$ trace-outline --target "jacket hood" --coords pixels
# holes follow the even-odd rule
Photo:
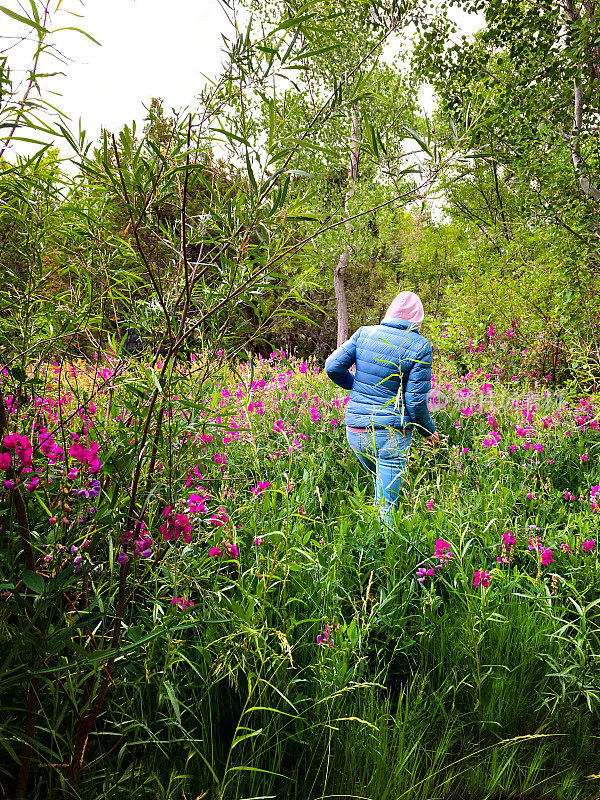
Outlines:
[[[400,319],[420,325],[423,321],[424,317],[424,311],[422,303],[419,297],[415,293],[408,291],[403,291],[396,296],[388,308],[384,318],[384,322],[390,319]]]

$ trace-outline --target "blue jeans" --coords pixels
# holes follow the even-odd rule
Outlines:
[[[392,527],[391,509],[398,507],[401,483],[406,469],[407,456],[410,445],[412,431],[389,428],[371,428],[364,432],[356,432],[346,428],[347,439],[363,469],[373,477],[375,491],[375,502],[379,506],[383,520],[388,526]]]

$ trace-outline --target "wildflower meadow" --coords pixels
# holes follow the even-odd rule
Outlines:
[[[1,0],[0,61],[0,798],[12,800],[592,800],[600,798],[600,160],[597,129],[600,7],[594,0],[548,4],[483,0],[204,0],[146,1]],[[374,486],[347,442],[346,413],[356,442],[381,410],[373,405],[395,380],[388,407],[397,459],[384,491],[396,499],[400,444],[407,459],[397,510],[376,507]],[[351,356],[369,340],[371,394],[360,403],[326,377],[325,364],[333,352],[339,386],[352,386]],[[404,331],[418,341],[403,374],[400,338]],[[399,347],[374,336],[394,306],[389,336]],[[411,438],[396,436],[413,409]]]
[[[478,370],[457,378],[440,371],[430,400],[438,427],[447,437],[435,450],[414,445],[393,532],[384,527],[373,504],[372,489],[344,441],[343,415],[348,396],[328,383],[320,368],[275,352],[253,364],[222,362],[200,400],[194,388],[204,364],[178,365],[176,389],[163,400],[157,430],[149,442],[135,413],[135,396],[162,366],[124,364],[114,355],[64,368],[55,362],[34,378],[40,394],[26,403],[10,390],[11,376],[4,371],[6,414],[2,451],[2,570],[17,577],[1,585],[5,644],[1,661],[3,716],[1,728],[5,770],[13,758],[30,768],[30,796],[48,797],[77,781],[76,796],[369,797],[592,797],[597,766],[594,730],[598,700],[598,533],[600,482],[597,460],[599,406],[591,397],[556,400],[541,384],[535,397],[513,385],[509,406],[499,376]],[[137,476],[139,499],[132,515],[131,463],[143,445],[152,450],[148,468]]]

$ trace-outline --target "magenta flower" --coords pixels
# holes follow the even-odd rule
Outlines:
[[[490,582],[491,576],[483,570],[479,570],[474,573],[474,577],[473,582],[474,587],[482,586],[486,589],[488,587]]]
[[[595,541],[593,540],[589,540],[582,543],[582,551],[585,552],[592,552],[594,549],[595,545]]]
[[[259,537],[256,537],[254,540],[254,544],[255,546],[259,546],[263,543],[263,539]]]
[[[11,434],[4,437],[3,441],[4,447],[8,450],[14,450],[16,456],[23,466],[28,467],[32,467],[32,457],[33,451],[32,446],[29,440],[26,436],[21,436],[17,434]]]
[[[423,583],[427,577],[432,577],[435,573],[434,568],[419,568],[416,573],[417,577],[417,581]]]
[[[571,552],[571,548],[570,547],[567,543],[563,542],[560,546],[561,550],[565,551],[566,552]]]
[[[39,476],[35,476],[30,482],[25,485],[25,488],[28,493],[32,492],[38,487],[40,480]]]
[[[127,554],[122,551],[118,554],[117,559],[118,563],[122,565],[126,563],[128,559]]]
[[[218,557],[222,554],[220,548],[215,546],[210,549],[209,548],[208,555],[210,557]]]
[[[69,454],[77,461],[83,465],[87,466],[90,474],[94,474],[98,472],[101,465],[97,454],[98,452],[99,446],[98,442],[91,442],[88,448],[86,448],[79,442],[74,442],[69,449]]]
[[[183,535],[184,540],[187,544],[192,541],[191,532],[191,524],[186,514],[170,514],[171,507],[167,507],[163,513],[165,521],[159,529],[164,541],[177,540]]]
[[[541,562],[543,566],[545,566],[553,562],[553,556],[551,548],[541,548]]]
[[[11,466],[11,457],[10,453],[6,452],[7,453],[0,453],[0,470],[5,471]]]
[[[433,511],[434,505],[434,501],[435,500],[431,499],[425,502],[428,510],[431,511]]]
[[[182,597],[175,597],[171,599],[171,603],[174,607],[178,607],[184,610],[194,607],[194,602],[190,600],[187,600]]]
[[[516,544],[516,540],[514,534],[510,531],[506,531],[503,535],[503,543],[506,549],[509,550],[513,548]]]
[[[441,539],[437,539],[435,544],[435,548],[434,557],[439,560],[439,564],[435,567],[438,568],[449,561],[452,557],[451,544]]]
[[[224,508],[219,507],[217,511],[218,513],[209,518],[209,522],[218,527],[224,526],[228,521],[228,517],[226,513]]]

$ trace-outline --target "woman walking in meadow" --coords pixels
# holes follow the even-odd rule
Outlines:
[[[350,339],[329,356],[325,365],[326,374],[337,385],[351,392],[346,409],[346,427],[347,439],[362,467],[374,478],[375,500],[379,506],[384,520],[391,527],[392,509],[397,508],[412,435],[415,429],[430,443],[438,442],[439,437],[428,409],[428,396],[431,385],[432,347],[418,331],[424,317],[423,304],[414,292],[402,291],[391,303],[381,324],[361,327]],[[354,364],[355,374],[349,371]]]

